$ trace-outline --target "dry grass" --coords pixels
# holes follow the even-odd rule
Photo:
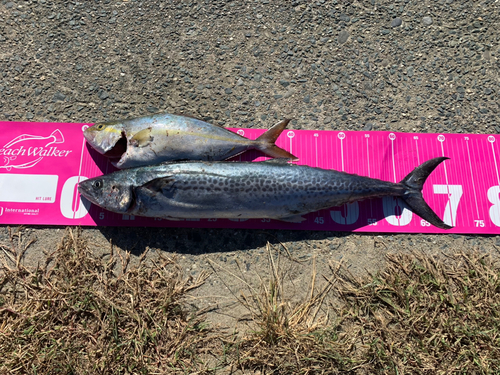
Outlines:
[[[195,280],[182,278],[180,270],[172,259],[161,256],[146,266],[143,256],[135,266],[130,266],[128,253],[110,253],[105,260],[97,258],[90,252],[76,231],[69,230],[53,254],[48,254],[47,261],[42,267],[31,269],[23,266],[21,259],[28,244],[24,243],[20,232],[11,235],[11,243],[1,247],[3,254],[0,276],[0,373],[23,374],[70,374],[153,373],[193,373],[206,370],[206,366],[200,359],[210,346],[207,329],[200,317],[189,315],[183,307],[182,300],[188,291],[201,286],[206,276],[202,275]]]
[[[290,302],[295,292],[292,288],[285,286],[286,272],[280,264],[281,253],[267,244],[269,271],[268,276],[264,279],[260,278],[260,288],[256,289],[243,279],[239,279],[246,284],[247,291],[235,296],[251,315],[250,330],[241,337],[231,343],[230,354],[230,365],[243,371],[247,370],[258,371],[262,373],[286,374],[336,373],[353,367],[349,358],[345,357],[342,343],[338,341],[336,329],[328,326],[329,319],[328,310],[324,309],[325,301],[333,285],[330,281],[318,288],[316,270],[313,264],[309,294],[294,304]],[[239,276],[231,273],[232,278]]]
[[[374,276],[357,279],[344,270],[336,273],[337,295],[344,303],[335,310],[354,350],[352,354],[367,373],[412,374],[500,374],[500,266],[491,255],[467,250],[450,256],[431,257],[422,253],[391,255],[387,257],[389,265],[386,270]]]
[[[261,282],[261,290],[252,290],[249,296],[242,294],[239,300],[250,311],[255,329],[249,332],[239,341],[234,343],[232,363],[242,369],[258,370],[263,373],[284,374],[331,374],[340,373],[365,374],[500,374],[500,264],[490,255],[473,251],[461,252],[451,256],[432,257],[422,253],[388,255],[388,267],[379,274],[356,278],[342,265],[331,266],[332,276],[316,291],[316,276],[313,269],[310,294],[302,301],[292,305],[286,297],[283,281],[284,277],[269,251],[270,279]],[[325,304],[329,305],[333,316],[329,320]],[[294,291],[288,290],[288,298]]]
[[[268,245],[269,272],[259,280],[261,286],[253,287],[247,282],[245,291],[234,295],[250,314],[250,328],[230,337],[211,331],[202,317],[188,313],[184,302],[189,291],[202,285],[207,275],[202,274],[196,280],[185,278],[174,260],[161,256],[146,262],[144,255],[135,265],[130,265],[128,253],[112,251],[104,257],[96,257],[87,247],[76,230],[69,230],[43,266],[32,269],[23,266],[22,257],[28,245],[22,238],[21,232],[12,234],[11,243],[0,246],[0,373],[19,374],[161,374],[190,373],[333,374],[500,374],[500,266],[491,255],[472,251],[463,251],[451,256],[432,257],[422,253],[388,255],[388,266],[378,274],[355,278],[341,263],[331,267],[331,274],[318,277],[313,266],[309,294],[293,304],[295,290],[286,283],[281,254]],[[245,281],[244,277],[231,273],[229,277]]]

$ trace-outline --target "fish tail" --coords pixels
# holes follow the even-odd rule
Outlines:
[[[298,160],[298,158],[292,154],[281,148],[275,145],[277,139],[286,127],[290,121],[290,119],[285,119],[272,127],[262,135],[256,139],[257,144],[256,148],[266,154],[275,158],[285,158],[294,160]]]
[[[442,221],[423,199],[422,190],[424,184],[429,175],[433,172],[438,165],[450,158],[444,157],[438,157],[425,162],[416,168],[410,173],[400,182],[405,188],[402,198],[412,210],[415,213],[423,219],[435,226],[442,229],[450,229],[451,227]]]

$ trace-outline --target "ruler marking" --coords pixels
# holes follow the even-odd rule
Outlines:
[[[314,136],[315,138],[315,142],[316,158],[316,167],[319,167],[318,158],[318,139],[317,132]]]
[[[449,185],[448,174],[447,172],[446,159],[443,163],[445,175],[445,179],[446,183],[449,206],[448,205],[450,212],[451,224],[452,226],[455,222],[453,215],[453,213],[451,207],[451,197]],[[442,155],[445,158],[444,149],[444,136],[441,135],[443,138],[441,141],[440,139]],[[439,141],[439,137],[438,135],[438,139]]]
[[[371,177],[370,163],[369,150],[369,137],[365,137],[366,141],[367,158],[368,176],[369,177]],[[369,200],[370,204],[370,218],[373,218],[373,200],[371,199]]]
[[[420,165],[419,149],[418,144],[418,135],[415,140],[415,144],[417,156],[417,164]]]
[[[392,132],[389,136],[389,138],[391,141],[391,145],[392,161],[393,171],[394,183],[397,183],[396,170],[395,163],[395,159],[394,144],[395,136]],[[401,208],[401,215],[399,216],[395,215],[398,221],[398,227],[400,227],[400,221],[404,208]],[[397,204],[399,203],[399,199],[394,197],[393,199],[396,199],[398,203],[397,202],[396,206],[400,206]]]
[[[495,167],[497,178],[498,186],[500,186],[500,178],[498,166],[495,153],[494,146],[494,142],[489,142],[491,143],[492,151]]]
[[[341,157],[342,167],[342,171],[344,171],[344,165],[343,150],[343,141],[341,138]]]
[[[394,139],[391,139],[392,158],[393,174],[394,182],[397,183],[396,173],[395,160],[394,143]]]
[[[73,193],[74,197],[73,206],[72,204],[73,215],[73,219],[75,219],[80,203],[80,194],[79,194],[77,189],[75,187],[75,192]],[[86,141],[87,140],[83,137],[82,141],[82,145],[79,163],[79,167],[77,185],[80,183],[83,160]],[[78,197],[78,199],[75,198]]]
[[[495,153],[494,146],[495,139],[492,135],[491,137],[492,141],[490,142],[491,144],[495,167],[497,178],[497,182],[500,189],[500,178],[498,166]],[[498,206],[499,215],[500,217],[500,205],[496,205]]]
[[[467,140],[465,141],[466,145],[469,162],[469,166],[471,175],[471,179],[473,190],[475,201],[477,216],[478,220],[480,218],[477,196],[474,178],[472,166],[471,155],[470,157],[469,141]]]
[[[367,157],[367,161],[368,173],[368,177],[371,177],[370,165],[369,150],[369,139],[370,138],[366,137],[366,141]]]

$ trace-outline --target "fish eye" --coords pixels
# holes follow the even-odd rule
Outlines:
[[[98,130],[102,130],[107,126],[103,124],[98,124],[97,126],[96,124],[96,129]]]
[[[94,181],[92,185],[93,185],[94,188],[99,189],[103,187],[103,182],[101,180],[97,180],[95,181]]]

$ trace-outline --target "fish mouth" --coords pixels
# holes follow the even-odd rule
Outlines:
[[[105,156],[111,160],[109,161],[116,163],[121,160],[122,156],[126,153],[127,149],[128,143],[125,131],[121,131],[121,136],[117,141],[114,146],[111,147],[108,151],[104,153],[104,157]]]
[[[92,193],[92,187],[91,189],[92,180],[94,179],[89,179],[79,182],[78,186],[78,190],[79,194],[92,203],[96,205],[97,205],[97,200]]]

